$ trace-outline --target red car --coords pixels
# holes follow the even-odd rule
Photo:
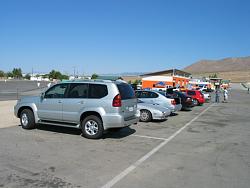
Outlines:
[[[193,102],[193,104],[196,105],[203,105],[201,104],[205,103],[205,99],[203,93],[202,95],[201,91],[197,90],[186,90],[187,96],[188,94],[191,98],[192,96]]]

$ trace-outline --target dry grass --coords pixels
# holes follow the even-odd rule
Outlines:
[[[247,71],[237,71],[221,72],[216,72],[217,73],[217,76],[222,78],[224,79],[228,79],[232,81],[230,82],[250,82],[250,70],[245,70]],[[209,75],[213,75],[215,72],[211,72],[209,73],[195,73],[194,72],[193,77],[201,77],[205,76],[208,77]]]

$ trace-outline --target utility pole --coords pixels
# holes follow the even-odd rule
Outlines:
[[[74,80],[75,78],[75,66],[73,67],[74,69]]]

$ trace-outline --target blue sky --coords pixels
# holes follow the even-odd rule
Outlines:
[[[250,1],[246,0],[88,0],[5,0],[0,0],[0,70],[8,71],[20,66],[24,72],[31,72],[32,68],[37,72],[45,72],[55,69],[73,75],[74,66],[79,74],[134,72],[147,72],[173,68],[183,68],[201,59],[218,59],[228,57],[250,56]]]

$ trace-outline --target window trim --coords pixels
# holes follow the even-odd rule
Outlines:
[[[149,97],[150,99],[154,99],[159,97],[159,94],[156,92],[149,91],[148,94],[149,92],[151,96],[153,94],[157,96],[155,97]]]
[[[88,99],[89,97],[89,83],[70,83],[69,85],[68,83],[68,87],[67,90],[65,94],[65,97],[63,98],[68,99]],[[72,85],[73,85],[76,84],[83,85],[83,84],[87,85],[87,97],[85,98],[79,98],[69,97],[70,90]]]
[[[89,83],[88,86],[88,97],[86,98],[91,99],[101,99],[107,97],[109,94],[109,90],[107,85],[105,84],[93,83]],[[105,95],[100,98],[94,98],[90,97],[90,86],[92,85],[99,85],[104,86],[107,92],[106,95]]]
[[[61,99],[65,98],[67,93],[69,84],[64,83],[61,83],[57,84],[53,86],[47,90],[45,91],[44,95],[44,99]],[[52,98],[46,97],[47,93],[53,89],[58,86],[60,86],[61,85],[65,85],[66,87],[65,91],[63,95],[63,97],[59,98]]]

